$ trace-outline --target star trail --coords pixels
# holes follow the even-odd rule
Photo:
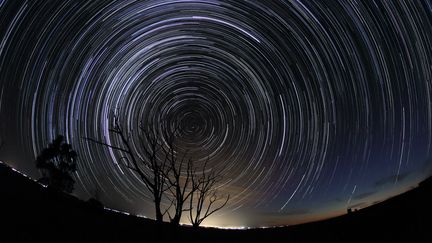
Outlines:
[[[209,156],[209,166],[223,171],[221,190],[232,195],[229,204],[219,214],[209,219],[209,224],[220,226],[268,226],[300,223],[343,213],[350,207],[364,207],[406,190],[431,173],[432,109],[432,3],[428,1],[233,1],[223,0],[75,1],[71,0],[51,1],[2,0],[0,4],[0,102],[1,132],[5,147],[0,153],[6,162],[34,177],[39,175],[34,165],[34,157],[58,134],[62,134],[79,154],[76,195],[86,199],[99,189],[103,203],[118,210],[153,217],[151,196],[137,175],[120,166],[120,156],[111,149],[87,142],[82,138],[91,137],[117,145],[120,139],[109,133],[115,113],[127,131],[134,133],[142,121],[162,136],[179,123],[178,151],[189,153],[197,163],[203,163]],[[139,141],[133,139],[133,149],[140,155]]]

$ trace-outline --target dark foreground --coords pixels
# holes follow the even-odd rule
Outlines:
[[[74,197],[47,189],[15,172],[0,162],[0,242],[202,242],[206,243],[213,242],[432,242],[432,179],[430,178],[411,191],[365,209],[343,216],[323,221],[295,226],[266,229],[234,230],[210,229],[203,228],[198,230],[187,227],[173,228],[167,224],[157,224],[152,220],[106,211],[96,203],[82,201]]]

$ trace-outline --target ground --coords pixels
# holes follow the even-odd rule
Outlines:
[[[309,242],[326,241],[337,242],[432,242],[429,225],[432,214],[432,179],[430,178],[422,183],[415,189],[370,207],[339,217],[322,221],[295,226],[263,229],[231,230],[201,228],[197,230],[184,226],[177,228],[172,227],[168,224],[157,224],[152,220],[122,214],[106,210],[94,200],[86,202],[67,194],[45,188],[8,167],[0,163],[0,219],[2,223],[0,230],[0,242],[176,242]]]

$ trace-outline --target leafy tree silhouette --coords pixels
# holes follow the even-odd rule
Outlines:
[[[93,197],[89,198],[86,202],[89,207],[100,210],[104,209],[104,207],[101,201],[100,200],[100,190],[99,186],[96,186],[93,192]]]
[[[38,181],[41,183],[51,187],[52,188],[70,193],[73,191],[75,182],[71,174],[76,171],[77,167],[77,153],[73,150],[71,145],[64,142],[64,137],[60,135],[56,138],[49,144],[47,148],[43,149],[36,159],[36,166],[42,173],[42,177]]]

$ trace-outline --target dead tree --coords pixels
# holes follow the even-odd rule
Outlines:
[[[161,151],[162,145],[159,140],[158,136],[155,131],[151,129],[151,126],[146,126],[142,123],[140,124],[139,129],[138,136],[144,156],[142,156],[132,149],[131,135],[125,131],[118,120],[118,116],[114,115],[114,122],[113,127],[108,131],[112,134],[120,138],[120,145],[114,145],[91,138],[86,138],[87,140],[107,147],[119,152],[122,156],[120,159],[121,164],[137,174],[140,178],[153,197],[155,208],[156,221],[163,222],[164,215],[168,212],[169,208],[162,210],[161,205],[162,199],[166,191],[169,190],[169,186],[167,185],[165,176],[170,168],[167,158],[160,158],[159,154]]]
[[[105,142],[90,138],[86,139],[97,144],[105,146],[116,151],[121,155],[120,164],[126,167],[138,175],[153,196],[157,221],[162,222],[165,214],[168,214],[170,220],[173,225],[179,225],[183,212],[190,211],[191,221],[194,226],[198,227],[201,222],[215,212],[219,210],[227,204],[229,197],[218,207],[214,208],[215,204],[222,199],[217,193],[216,185],[219,181],[220,177],[219,173],[209,172],[206,169],[207,161],[201,173],[197,173],[192,159],[187,158],[188,154],[186,150],[182,155],[176,148],[175,140],[177,136],[178,127],[174,127],[174,130],[165,131],[166,135],[163,141],[162,134],[158,134],[148,126],[141,123],[139,127],[138,138],[144,155],[140,154],[132,149],[131,134],[126,132],[118,121],[118,117],[114,116],[113,127],[108,131],[113,135],[118,137],[120,141],[119,145],[109,144]],[[171,204],[162,211],[161,204],[163,198],[170,200]],[[194,196],[196,200],[197,205],[193,208]],[[186,203],[190,201],[189,205]]]
[[[192,186],[192,180],[194,175],[193,162],[191,158],[186,159],[187,155],[187,151],[180,155],[178,151],[176,151],[175,146],[175,140],[176,132],[171,132],[166,140],[166,149],[164,146],[164,153],[170,167],[168,171],[169,173],[165,175],[167,183],[169,184],[169,190],[171,198],[171,203],[174,207],[174,211],[173,216],[168,212],[170,218],[170,222],[174,225],[179,225],[183,212],[189,210],[187,207],[185,210],[184,206],[187,201],[195,190]],[[177,131],[178,127],[174,130]]]
[[[230,195],[224,196],[219,194],[217,189],[218,184],[222,178],[220,171],[215,171],[212,169],[208,170],[207,168],[208,159],[207,159],[200,173],[194,174],[191,178],[191,182],[193,190],[190,196],[189,218],[191,223],[194,228],[197,228],[204,220],[217,211],[223,208],[227,203],[229,201]]]

